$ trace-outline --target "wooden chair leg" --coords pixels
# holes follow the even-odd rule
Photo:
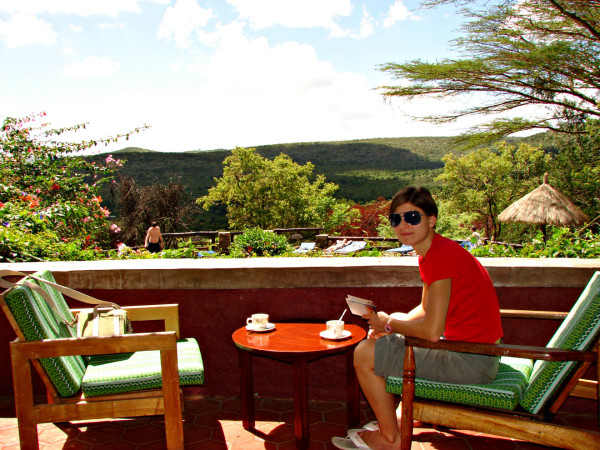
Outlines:
[[[401,426],[400,430],[401,436],[401,450],[410,450],[412,444],[413,430],[413,405],[415,394],[415,364],[413,347],[407,345],[405,352],[403,371],[402,394],[402,407]]]
[[[34,418],[34,397],[31,364],[27,358],[22,356],[11,347],[11,356],[16,414],[18,420],[20,448],[24,450],[35,449],[39,449],[39,444],[37,430],[37,425]]]
[[[599,428],[600,430],[600,342],[596,347],[597,358],[598,358],[596,362],[596,381],[597,379],[596,388],[597,388],[596,395],[597,406],[598,406],[597,416]]]
[[[162,378],[164,402],[164,411],[167,446],[168,450],[183,450],[184,444],[182,409],[182,405],[180,393],[179,378],[177,366],[177,349],[161,350]]]

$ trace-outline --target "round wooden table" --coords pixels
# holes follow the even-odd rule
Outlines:
[[[347,420],[349,425],[357,425],[360,420],[360,391],[353,364],[353,350],[358,343],[366,337],[366,331],[358,325],[346,324],[344,328],[352,334],[347,338],[339,340],[329,340],[320,337],[319,333],[326,329],[325,324],[311,323],[275,323],[275,330],[264,332],[250,332],[244,326],[235,331],[232,336],[234,342],[239,351],[242,418],[244,429],[251,429],[255,427],[253,385],[253,377],[252,356],[258,355],[293,364],[293,389],[295,433],[297,448],[306,449],[309,445],[308,401],[308,362],[331,355],[346,354],[347,410]]]

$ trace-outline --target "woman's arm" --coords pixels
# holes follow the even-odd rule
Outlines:
[[[392,318],[390,325],[394,333],[398,333],[435,342],[439,340],[444,331],[446,318],[450,299],[451,287],[451,279],[437,280],[429,286],[424,284],[423,291],[423,295],[421,304],[409,312],[404,319],[398,319]],[[391,317],[382,311],[377,314],[369,317],[369,324],[373,330],[372,334],[378,335],[385,334],[384,326]]]

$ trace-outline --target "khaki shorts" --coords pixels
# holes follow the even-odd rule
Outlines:
[[[416,369],[415,374],[416,378],[440,382],[460,384],[486,384],[492,382],[497,375],[500,357],[447,351],[448,350],[430,349],[414,347]],[[377,339],[375,347],[375,373],[385,378],[389,376],[403,378],[403,365],[405,350],[405,343],[404,336],[399,334],[390,334]]]

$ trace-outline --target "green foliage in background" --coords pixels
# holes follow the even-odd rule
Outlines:
[[[308,227],[318,226],[326,222],[329,214],[336,202],[332,195],[338,188],[335,184],[326,182],[323,175],[313,177],[314,166],[308,161],[304,166],[293,162],[289,156],[282,154],[271,160],[262,157],[253,149],[237,148],[223,161],[223,175],[209,191],[207,195],[198,199],[197,203],[208,209],[213,205],[221,203],[226,205],[230,229],[244,229],[250,227],[257,227],[262,229]]]
[[[291,251],[292,249],[285,236],[267,230],[263,230],[259,228],[246,229],[242,234],[236,236],[230,247],[230,254],[232,257],[255,256],[278,256]]]
[[[345,200],[350,205],[357,203],[368,203],[380,197],[390,199],[402,186],[419,185],[435,190],[440,184],[434,180],[442,172],[444,164],[441,158],[455,148],[454,137],[406,137],[402,138],[384,138],[349,141],[279,144],[256,147],[256,152],[263,157],[271,160],[282,153],[290,157],[296,164],[303,165],[309,162],[314,165],[313,174],[325,176],[328,181],[340,187],[331,195],[338,200]],[[168,185],[174,178],[185,187],[184,207],[194,203],[195,199],[207,195],[209,190],[223,173],[223,161],[232,154],[232,150],[215,150],[165,153],[135,148],[127,148],[114,153],[117,157],[127,159],[127,164],[119,169],[119,176],[133,179],[137,186]],[[230,229],[226,214],[227,207],[223,204],[215,204],[208,209],[192,214],[186,228],[194,231]],[[544,145],[544,149],[555,144],[538,136],[521,138],[508,138],[509,143],[527,142],[533,145]],[[102,192],[103,204],[120,218],[120,208],[112,198],[107,188]],[[103,156],[90,156],[89,161],[103,162]]]
[[[179,259],[183,258],[190,259],[196,259],[206,257],[212,257],[215,252],[198,251],[195,244],[190,239],[182,240],[177,241],[177,248],[173,249],[164,249],[156,253],[152,253],[143,248],[132,248],[121,243],[116,250],[111,250],[102,255],[102,259]]]
[[[545,243],[541,231],[537,234],[533,240],[524,244],[522,248],[514,248],[502,245],[486,245],[473,249],[472,252],[476,257],[513,257],[536,258],[600,258],[600,235],[589,230],[574,231],[564,227],[552,227],[552,232]]]
[[[93,258],[94,248],[110,248],[118,228],[107,221],[109,214],[99,194],[101,185],[108,182],[116,169],[122,165],[122,161],[115,159],[110,155],[105,156],[102,163],[91,162],[80,156],[80,152],[101,143],[116,141],[120,136],[99,141],[66,142],[61,135],[85,128],[85,124],[57,129],[50,128],[48,123],[38,123],[46,115],[42,113],[22,118],[6,118],[0,132],[0,260],[9,262],[39,260],[83,260]]]
[[[600,120],[588,120],[572,127],[582,132],[576,134],[563,136],[558,141],[560,145],[560,151],[555,155],[551,173],[550,184],[564,194],[592,220],[600,214]]]
[[[513,145],[502,142],[491,149],[484,148],[460,155],[450,153],[443,158],[445,163],[444,172],[435,180],[443,184],[438,196],[444,205],[444,209],[450,212],[460,221],[473,220],[469,226],[477,221],[482,224],[486,231],[486,235],[494,240],[501,239],[502,225],[496,218],[506,207],[540,185],[543,179],[543,175],[548,168],[552,157],[540,149],[526,144]]]

